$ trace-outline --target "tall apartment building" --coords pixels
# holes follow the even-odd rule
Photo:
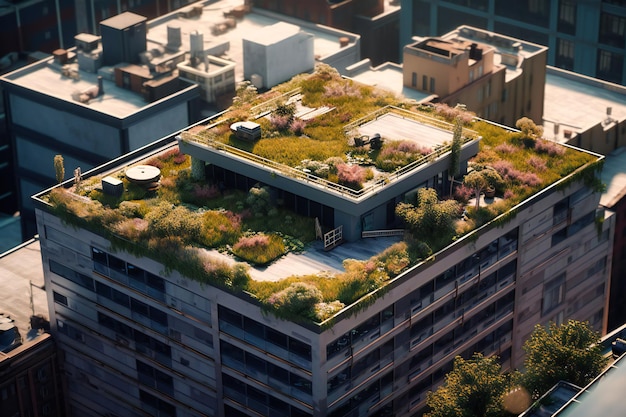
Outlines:
[[[437,36],[447,32],[460,25],[468,25],[511,36],[549,47],[548,64],[554,66],[622,85],[626,82],[626,68],[624,64],[626,33],[624,28],[626,20],[626,5],[623,1],[605,0],[596,0],[580,2],[573,0],[544,0],[510,3],[494,0],[402,0],[401,5],[403,12],[400,19],[400,45],[408,44],[413,36]]]
[[[572,319],[589,320],[594,329],[605,332],[614,216],[598,208],[600,194],[589,186],[603,157],[569,147],[570,158],[582,160],[579,169],[556,177],[497,218],[451,242],[424,261],[420,261],[322,321],[278,318],[257,295],[184,274],[190,261],[178,260],[179,268],[172,268],[169,251],[160,258],[143,251],[145,247],[127,240],[121,243],[93,210],[97,225],[73,216],[87,200],[73,200],[71,189],[61,193],[70,199],[63,205],[51,204],[51,189],[34,196],[52,330],[63,352],[73,415],[250,416],[412,416],[422,412],[427,394],[442,382],[456,355],[499,355],[506,370],[521,366],[523,359],[522,345],[536,324]],[[223,118],[212,119],[171,140],[162,140],[94,170],[80,184],[114,194],[123,196],[133,168],[150,173],[142,180],[156,188],[155,165],[145,168],[155,156],[176,154],[176,147],[191,156],[194,176],[202,166],[206,183],[222,184],[220,190],[248,189],[256,184],[267,185],[270,195],[297,214],[317,217],[320,224],[343,234],[343,244],[329,253],[315,244],[300,255],[290,255],[265,268],[249,268],[251,279],[275,281],[293,274],[306,274],[316,267],[327,277],[346,258],[360,259],[382,243],[364,237],[396,226],[394,206],[426,186],[446,194],[453,127],[437,119],[393,107],[385,107],[355,120],[344,119],[339,131],[373,138],[377,132],[385,141],[406,140],[432,146],[431,154],[355,190],[224,144],[211,139],[229,130]],[[313,115],[329,122],[344,110],[330,107],[307,108],[305,88],[299,94],[293,90],[281,99],[298,104],[298,117]],[[463,174],[479,151],[481,137],[466,128],[459,160]],[[266,130],[265,118],[280,101],[274,93],[271,100],[251,110]],[[354,85],[344,87],[348,94],[356,94]]]
[[[433,101],[444,102],[453,107],[458,104],[462,104],[482,118],[513,127],[520,117],[528,117],[537,122],[542,121],[543,115],[547,48],[505,36],[466,26],[462,26],[441,37],[430,37],[416,41],[404,47],[403,71],[403,85],[433,95]]]

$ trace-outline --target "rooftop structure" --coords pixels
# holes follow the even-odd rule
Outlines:
[[[162,412],[177,414],[348,416],[383,414],[409,416],[423,409],[427,392],[438,387],[456,355],[498,354],[506,370],[520,366],[523,358],[522,344],[536,324],[567,319],[589,320],[594,329],[605,332],[609,274],[602,266],[610,262],[614,216],[600,209],[596,173],[603,156],[543,141],[527,141],[519,134],[482,122],[470,122],[460,131],[438,114],[343,78],[327,68],[319,67],[313,75],[298,77],[262,95],[236,99],[233,109],[168,138],[95,169],[78,183],[68,182],[35,196],[47,292],[56,295],[50,309],[53,330],[65,355],[67,373],[84,374],[87,381],[69,381],[70,403],[82,414]],[[457,182],[468,172],[480,173],[483,163],[506,176],[493,197],[480,194],[478,201],[438,202],[450,190],[451,142],[458,135],[462,139]],[[407,211],[420,218],[418,196],[426,205],[448,204],[463,209],[449,211],[456,227],[428,233],[411,223],[400,222]],[[160,166],[160,183],[138,187],[125,177],[130,168],[147,165]],[[262,128],[260,140],[238,140],[230,125],[237,122],[254,122]],[[116,177],[125,187],[121,197],[103,193],[102,180]]]
[[[626,80],[624,69],[624,33],[620,28],[626,17],[626,5],[622,2],[595,0],[582,2],[572,1],[548,1],[516,3],[513,7],[504,2],[493,0],[479,0],[468,2],[462,2],[446,0],[401,0],[402,14],[400,21],[400,46],[410,42],[413,36],[438,36],[460,25],[468,25],[526,40],[537,44],[549,46],[547,62],[550,65],[614,83],[624,84]]]
[[[626,87],[592,78],[561,69],[549,67],[546,75],[545,100],[543,123],[545,137],[563,143],[567,143],[607,155],[616,149],[626,145],[626,140],[620,132],[623,128],[626,117]]]
[[[438,96],[435,100],[454,106],[460,103],[479,116],[512,127],[516,120],[522,117],[528,117],[534,120],[540,120],[543,113],[543,100],[547,47],[542,46],[467,26],[462,26],[438,38],[423,38],[405,46],[403,66],[404,76],[402,85]]]
[[[148,23],[147,41],[162,45],[168,44],[168,28],[175,27],[181,34],[181,50],[191,51],[190,34],[196,32],[204,34],[203,45],[207,54],[219,57],[236,63],[235,78],[237,82],[248,79],[244,73],[245,60],[243,39],[248,39],[253,34],[284,38],[285,34],[268,29],[274,25],[280,23],[279,27],[289,27],[292,34],[295,28],[286,24],[295,25],[302,32],[312,37],[315,62],[325,63],[336,68],[341,72],[348,66],[360,60],[359,36],[349,32],[310,23],[283,15],[244,6],[241,0],[201,1],[180,11],[163,16]]]

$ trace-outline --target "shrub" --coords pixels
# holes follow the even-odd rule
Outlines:
[[[337,166],[337,174],[339,183],[353,189],[357,190],[361,189],[366,178],[367,171],[358,165],[350,165],[345,163]]]
[[[544,171],[547,169],[547,165],[545,160],[540,157],[536,156],[531,156],[528,160],[529,165],[538,171]]]
[[[544,153],[550,156],[561,156],[565,154],[566,149],[562,146],[557,143],[541,139],[543,140],[537,140],[534,148],[536,152],[540,153]]]
[[[111,231],[127,239],[131,240],[138,241],[144,237],[149,225],[148,221],[138,218],[130,218],[114,224],[111,228]]]
[[[469,187],[464,184],[461,184],[455,188],[454,194],[454,198],[462,204],[467,204],[471,198],[473,194],[473,190]]]
[[[520,150],[519,149],[518,147],[512,144],[508,143],[505,142],[498,145],[494,148],[495,151],[506,154],[511,154],[516,152]]]
[[[285,254],[285,246],[282,237],[274,234],[269,235],[263,234],[256,234],[254,235],[241,237],[238,241],[232,248],[233,253],[243,259],[258,265],[263,265],[268,263]]]
[[[249,190],[248,195],[246,199],[246,203],[251,209],[255,215],[260,214],[266,214],[271,207],[269,189],[269,187],[265,186],[260,186],[256,185]]]
[[[376,158],[376,166],[380,169],[389,172],[406,165],[420,158],[421,157],[432,153],[432,149],[420,146],[414,142],[404,140],[406,141],[393,141],[385,142],[382,147]]]
[[[284,115],[278,115],[272,114],[270,117],[270,121],[273,128],[278,130],[280,131],[284,131],[288,129],[290,125],[291,121],[291,117]]]
[[[140,212],[141,205],[139,203],[130,201],[123,201],[119,204],[118,209],[119,213],[126,217],[131,218],[139,216]]]
[[[214,185],[202,184],[194,184],[192,194],[193,198],[197,200],[206,200],[210,199],[215,198],[221,195],[220,191],[218,186]]]
[[[272,295],[268,300],[268,304],[277,311],[280,315],[296,318],[304,318],[315,319],[316,314],[315,307],[318,303],[322,302],[322,295],[320,290],[311,284],[300,282],[290,284],[287,288]]]
[[[291,123],[290,128],[290,130],[296,135],[300,135],[304,133],[304,128],[306,127],[306,123],[307,122],[302,119],[296,118],[295,117]]]
[[[345,304],[337,300],[330,302],[320,302],[315,305],[315,316],[318,321],[322,321],[330,317],[345,307]]]
[[[202,235],[201,242],[209,247],[217,247],[235,242],[238,238],[241,232],[241,218],[233,213],[225,210],[213,210],[205,212],[202,216]]]
[[[453,108],[448,105],[444,103],[435,103],[434,106],[435,112],[449,122],[453,121],[458,117],[465,125],[473,121],[474,115],[473,113],[469,112],[462,106],[457,106]]]
[[[399,242],[381,252],[377,258],[384,266],[384,268],[390,277],[398,276],[410,263],[410,261],[407,249],[407,244],[403,242]]]

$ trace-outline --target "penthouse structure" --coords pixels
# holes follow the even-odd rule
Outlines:
[[[505,3],[494,0],[401,0],[402,13],[400,19],[400,45],[408,43],[412,36],[438,36],[460,25],[468,25],[518,38],[549,47],[548,58],[549,65],[619,84],[624,84],[626,71],[624,64],[625,33],[623,27],[626,16],[626,7],[622,1],[602,0],[579,2],[573,0],[524,2],[511,7]]]
[[[466,26],[461,26],[441,37],[430,37],[421,39],[405,46],[403,65],[403,85],[432,95],[432,101],[442,102],[454,106],[460,102],[479,116],[509,126],[514,126],[517,119],[527,117],[539,122],[543,115],[547,48],[517,39]]]
[[[57,335],[68,375],[70,407],[75,415],[123,414],[130,416],[270,415],[305,416],[415,415],[423,411],[427,392],[438,387],[456,355],[498,355],[507,370],[522,365],[522,345],[536,324],[572,319],[589,320],[594,329],[605,332],[614,217],[600,208],[596,174],[603,157],[571,147],[538,145],[502,128],[470,121],[460,130],[437,115],[395,100],[391,95],[346,80],[327,68],[319,68],[313,75],[296,79],[174,136],[98,168],[75,184],[70,181],[34,196],[53,335]],[[503,172],[494,194],[459,202],[448,228],[429,235],[402,221],[400,208],[417,211],[431,189],[441,198],[449,194],[451,178],[458,184],[466,173],[480,173],[482,168]],[[250,249],[260,244],[267,255],[276,235],[294,251],[261,260]],[[261,131],[260,138],[238,135],[239,126]],[[322,239],[302,246],[292,244],[312,235]],[[536,177],[521,174],[529,163],[535,164]],[[451,148],[454,141],[462,143],[459,152]],[[458,156],[458,171],[450,163]],[[211,247],[230,248],[219,253]]]

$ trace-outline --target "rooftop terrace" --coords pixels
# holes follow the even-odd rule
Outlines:
[[[479,227],[515,208],[541,190],[563,181],[586,177],[592,184],[594,176],[573,176],[573,172],[589,169],[594,172],[599,156],[474,120],[459,110],[449,109],[438,112],[429,107],[412,107],[389,94],[345,80],[324,66],[311,75],[298,77],[263,95],[240,96],[233,108],[188,130],[177,144],[171,143],[150,153],[135,153],[97,169],[75,184],[69,181],[36,197],[42,207],[64,219],[108,238],[114,247],[159,260],[170,268],[199,281],[237,292],[243,290],[277,314],[302,321],[302,312],[295,314],[277,300],[284,300],[294,285],[319,297],[314,310],[306,313],[305,319],[319,322],[401,275],[405,270],[474,231]],[[481,143],[481,150],[470,162],[470,169],[478,173],[484,166],[502,175],[496,189],[497,196],[488,206],[468,204],[469,196],[456,196],[459,201],[449,200],[440,207],[455,208],[446,214],[450,228],[449,233],[418,234],[411,224],[405,225],[416,247],[410,246],[400,237],[353,243],[325,255],[315,239],[315,220],[290,211],[271,198],[271,191],[260,182],[247,192],[234,189],[225,189],[203,177],[198,158],[182,154],[180,150],[192,147],[259,166],[277,177],[284,174],[280,167],[289,167],[286,179],[305,180],[326,185],[325,198],[331,195],[330,185],[341,176],[331,170],[343,165],[368,171],[381,154],[397,152],[399,144],[406,144],[395,163],[384,162],[368,182],[380,175],[388,175],[371,190],[367,184],[344,186],[343,193],[354,192],[353,197],[369,191],[384,196],[408,169],[417,170],[438,164],[451,155],[449,143],[456,125],[448,122],[456,117],[466,125],[461,136],[466,138],[465,146]],[[288,102],[296,89],[304,107],[333,109],[299,126],[297,135],[290,125],[279,118],[289,113]],[[130,182],[124,172],[135,165],[152,165],[161,169],[160,183],[144,188]],[[263,126],[263,137],[255,143],[237,139],[230,129],[232,122],[254,120]],[[383,138],[380,150],[367,145],[357,153],[354,146],[355,128],[364,137],[379,132]],[[108,175],[124,185],[121,197],[104,194],[101,182]],[[303,159],[327,163],[326,171],[305,170]],[[418,202],[410,199],[405,211],[418,210]],[[421,141],[419,147],[407,145],[413,140]],[[416,133],[416,126],[427,130]],[[381,265],[372,271],[370,264]]]

